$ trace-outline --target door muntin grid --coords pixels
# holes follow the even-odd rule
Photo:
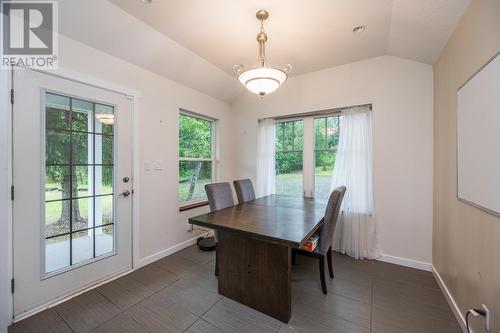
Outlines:
[[[115,107],[98,102],[54,92],[44,91],[44,128],[45,148],[43,230],[43,249],[44,256],[43,275],[50,275],[76,267],[113,254],[116,248],[115,231],[115,205],[113,192],[114,184],[114,125]]]

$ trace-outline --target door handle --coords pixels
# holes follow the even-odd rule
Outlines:
[[[132,193],[128,190],[124,190],[123,192],[119,194],[119,196],[123,197],[127,197]]]

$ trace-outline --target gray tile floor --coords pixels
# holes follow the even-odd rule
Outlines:
[[[452,333],[462,332],[431,273],[376,261],[356,260],[337,254],[333,257],[335,278],[328,281],[328,295],[323,295],[320,289],[317,260],[299,255],[293,270],[292,294],[293,298],[291,319],[288,325],[219,295],[217,291],[217,280],[214,274],[214,253],[202,252],[192,246],[57,306],[10,326],[9,332],[183,332],[197,333],[206,332],[220,333],[225,332],[284,332],[395,333],[429,333],[433,332]]]

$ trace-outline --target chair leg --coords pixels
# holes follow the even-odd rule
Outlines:
[[[215,258],[215,276],[219,277],[218,276],[219,272],[218,261],[217,251],[216,249]]]
[[[330,247],[327,252],[327,261],[329,273],[331,279],[335,278],[334,277],[332,266],[332,248]]]
[[[325,275],[324,261],[325,257],[324,255],[320,255],[319,258],[319,265],[320,275],[322,290],[325,295],[327,294],[327,290],[326,286]]]
[[[295,253],[292,249],[292,253],[291,256],[292,254],[291,263],[293,265],[295,265],[296,261],[296,251]]]

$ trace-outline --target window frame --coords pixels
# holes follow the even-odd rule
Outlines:
[[[340,123],[342,115],[340,112],[331,113],[331,114],[325,114],[312,117],[313,137],[313,150],[312,163],[313,167],[312,180],[312,188],[310,189],[311,197],[316,198],[317,197],[316,188],[316,154],[319,152],[338,152],[338,145],[336,149],[328,149],[328,118],[338,118],[337,121],[338,134],[340,135],[340,127],[341,129]],[[325,119],[325,147],[321,149],[316,149],[316,119]]]
[[[292,117],[294,118],[274,119],[275,133],[275,140],[277,139],[278,135],[278,126],[282,126],[281,131],[282,138],[281,145],[281,150],[276,149],[277,141],[275,141],[274,147],[275,172],[279,171],[276,165],[276,158],[279,153],[284,154],[293,154],[300,153],[302,156],[302,191],[304,195],[305,182],[304,175],[305,153],[304,149],[306,121],[306,117]],[[285,141],[285,128],[284,124],[288,123],[292,123],[292,128],[291,132],[292,136],[291,149],[286,148]],[[296,134],[296,122],[302,122],[302,147],[300,148],[296,145],[296,141],[298,137]],[[275,194],[277,191],[278,181],[275,181]],[[275,175],[277,178],[278,174]]]
[[[283,126],[282,133],[282,149],[279,151],[276,150],[275,153],[294,153],[303,152],[304,148],[303,146],[303,142],[302,143],[302,148],[298,149],[294,149],[296,148],[295,141],[297,137],[296,134],[295,123],[301,121],[302,121],[303,125],[302,132],[302,142],[303,140],[304,142],[304,122],[305,118],[296,118],[292,119],[275,120],[275,125],[280,125],[288,123],[292,123],[292,149],[285,149],[285,134],[284,132],[285,130]]]
[[[211,179],[210,183],[214,183],[217,182],[218,176],[218,166],[219,162],[218,155],[218,119],[207,116],[181,108],[180,107],[178,117],[178,155],[178,163],[177,161],[178,168],[181,161],[211,161]],[[181,115],[196,118],[211,122],[211,154],[210,158],[186,157],[179,157],[180,145],[180,119]],[[179,211],[183,211],[203,206],[208,204],[208,199],[202,199],[185,201],[181,201],[179,193],[180,182],[179,169],[177,174],[178,178],[178,188],[177,186]]]
[[[312,114],[308,114],[303,116],[295,116],[279,118],[274,118],[275,126],[282,123],[298,121],[303,121],[303,144],[302,149],[295,149],[295,131],[293,131],[293,143],[292,150],[285,149],[283,143],[285,139],[283,134],[282,149],[279,151],[275,149],[275,160],[277,153],[295,152],[298,153],[302,152],[303,156],[302,172],[303,182],[303,197],[313,198],[317,197],[315,192],[316,186],[315,182],[316,152],[319,151],[332,152],[334,149],[316,149],[315,120],[319,118],[325,118],[325,122],[329,117],[338,117],[338,129],[340,133],[341,112],[337,111],[333,111],[331,112],[324,112]],[[275,139],[278,136],[276,132]]]

